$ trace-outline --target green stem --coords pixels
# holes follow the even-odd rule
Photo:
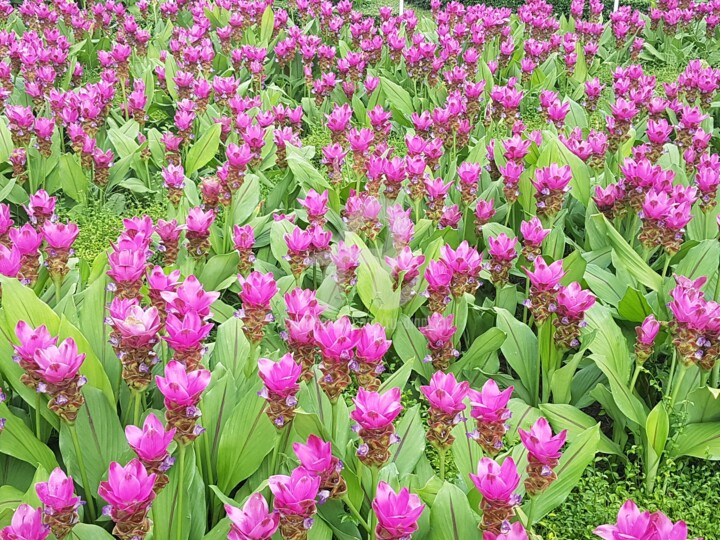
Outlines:
[[[270,475],[278,474],[279,455],[284,451],[288,441],[291,429],[291,423],[287,423],[282,429],[273,452]]]
[[[370,532],[371,538],[378,539],[375,531],[376,528],[377,518],[372,508],[372,501],[374,501],[379,481],[379,469],[376,465],[371,468],[371,493],[372,493],[370,509],[369,514],[369,518]]]
[[[678,373],[675,381],[675,377],[674,376],[673,385],[673,389],[670,402],[670,411],[673,410],[683,381],[687,372],[688,368],[685,364],[681,363],[678,367]]]
[[[640,373],[642,370],[642,366],[640,363],[636,363],[635,369],[632,377],[629,389],[631,394],[633,393],[636,383]]]
[[[125,122],[129,121],[129,111],[128,104],[126,96],[127,91],[126,88],[126,84],[127,80],[125,79],[119,82],[121,82],[121,91],[124,107],[124,112]]]
[[[141,391],[133,391],[132,393],[134,400],[134,404],[133,423],[136,427],[140,425],[140,421],[142,405],[142,401],[143,395]]]
[[[714,388],[718,388],[718,383],[720,372],[720,362],[716,362],[713,368],[712,373],[710,380],[710,386]]]
[[[75,424],[73,423],[67,423],[70,432],[80,471],[82,481],[85,492],[85,496],[87,500],[88,511],[91,522],[94,522],[96,518],[96,514],[94,497],[89,484],[85,465],[81,447],[79,441]]]
[[[364,530],[368,532],[370,531],[370,527],[365,519],[361,515],[352,503],[346,493],[342,499],[352,515],[358,521],[360,525]]]
[[[669,268],[671,260],[671,255],[666,253],[665,260],[665,262],[662,273],[662,277],[663,279],[666,277],[668,268]]]
[[[41,415],[40,408],[42,404],[42,397],[39,391],[36,395],[35,418],[35,433],[38,440],[41,440]]]
[[[443,449],[438,451],[439,453],[439,468],[440,480],[444,482],[445,478],[446,460],[446,451],[447,450]]]
[[[56,307],[60,303],[62,296],[62,276],[54,276],[53,280],[55,292],[55,301]]]
[[[185,464],[186,447],[183,443],[178,446],[179,457],[178,474],[177,514],[178,518],[176,532],[176,540],[182,540],[183,536],[183,532],[184,510],[183,506],[184,492],[188,486],[184,486]]]
[[[417,223],[420,219],[421,205],[422,201],[420,197],[414,201],[414,206],[415,222]]]
[[[533,517],[536,499],[536,497],[530,497],[530,505],[528,510],[527,519],[528,523],[527,524],[527,528],[530,529],[533,523]]]

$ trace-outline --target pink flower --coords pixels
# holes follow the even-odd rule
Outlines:
[[[349,416],[365,430],[381,430],[391,425],[403,409],[403,407],[400,402],[401,393],[399,388],[395,387],[383,393],[367,391],[363,388],[359,388],[357,396],[353,400],[356,406]]]
[[[191,311],[179,317],[172,313],[168,314],[166,322],[166,326],[167,336],[162,337],[174,351],[184,351],[197,348],[200,344],[209,334],[213,326],[211,323],[205,323],[196,312]]]
[[[38,234],[33,226],[29,224],[26,224],[18,229],[11,229],[9,233],[12,243],[18,250],[22,256],[36,254],[43,241],[42,235]]]
[[[0,540],[45,540],[50,534],[50,530],[42,521],[42,510],[33,508],[27,504],[21,504],[14,513],[10,525],[4,528],[0,532]]]
[[[123,319],[112,318],[114,328],[120,335],[124,346],[132,348],[138,348],[152,346],[157,340],[157,334],[161,326],[161,322],[156,308],[152,307],[144,309],[138,305],[129,308],[126,313]]]
[[[22,256],[20,250],[13,245],[10,249],[1,243],[0,246],[0,274],[7,277],[16,277],[21,268],[21,260]]]
[[[521,429],[517,429],[523,444],[535,461],[547,465],[553,466],[561,456],[560,450],[566,441],[567,430],[564,430],[557,435],[553,436],[552,430],[548,422],[544,417],[540,417],[528,432]]]
[[[38,223],[43,224],[45,221],[50,219],[54,214],[56,202],[56,198],[49,195],[46,191],[41,189],[29,197],[29,203],[25,208],[32,223]]]
[[[594,305],[596,298],[590,291],[583,290],[578,282],[573,282],[566,287],[560,287],[557,296],[557,313],[563,324],[568,324],[569,321],[575,321],[582,320],[585,312]]]
[[[419,267],[425,262],[425,256],[419,255],[415,256],[409,246],[406,246],[395,258],[387,256],[384,258],[392,271],[393,278],[397,284],[402,276],[402,283],[409,283],[416,279],[419,275]]]
[[[543,228],[542,223],[537,217],[533,217],[531,220],[522,222],[520,226],[520,230],[523,237],[523,241],[525,245],[536,247],[540,246],[545,238],[550,234],[551,230]]]
[[[660,330],[660,324],[652,314],[645,318],[641,325],[636,328],[637,339],[640,344],[647,346],[652,346]]]
[[[533,185],[540,193],[545,190],[554,191],[566,191],[572,178],[572,171],[569,165],[560,166],[552,162],[547,168],[537,168]]]
[[[280,475],[271,476],[268,480],[269,487],[274,497],[274,508],[280,512],[281,516],[304,516],[310,519],[316,512],[316,499],[320,485],[320,478],[310,474],[302,468],[294,469],[290,476]],[[306,528],[313,524],[310,522]]]
[[[467,241],[463,241],[458,247],[457,250],[453,250],[448,244],[443,245],[440,250],[441,254],[441,259],[450,269],[454,273],[460,274],[471,277],[477,276],[481,269],[482,257],[476,249],[470,246]]]
[[[199,400],[200,396],[210,382],[211,374],[208,370],[200,369],[191,372],[187,372],[185,367],[180,363],[176,361],[170,361],[165,368],[164,376],[156,376],[156,380],[158,388],[164,397],[166,407],[191,406],[196,405]]]
[[[126,438],[129,445],[141,460],[145,462],[153,462],[166,458],[168,453],[168,448],[174,437],[176,430],[172,429],[166,431],[162,423],[154,414],[150,413],[145,420],[142,429],[133,425],[126,426],[125,431]]]
[[[418,529],[418,521],[425,507],[418,496],[410,493],[407,488],[403,488],[396,494],[386,482],[381,481],[378,485],[376,495],[371,506],[377,517],[378,523],[375,531],[378,539],[387,540],[400,540],[408,538]]]
[[[648,540],[648,533],[652,533],[651,526],[651,516],[649,512],[641,512],[633,501],[629,500],[624,504],[619,511],[616,525],[603,525],[598,527],[594,530],[594,534],[605,540]]]
[[[344,316],[334,321],[328,321],[324,324],[318,323],[315,329],[315,338],[322,351],[323,357],[334,360],[348,360],[352,357],[354,348],[358,339],[357,331],[353,328],[349,318]]]
[[[316,291],[308,289],[295,288],[284,295],[284,299],[289,317],[294,320],[299,320],[306,315],[317,317],[325,311],[325,306],[319,303],[316,297]]]
[[[314,189],[310,189],[304,199],[298,199],[298,202],[306,209],[308,216],[309,222],[315,222],[324,217],[328,209],[328,202],[329,194],[327,190],[320,194],[317,193]]]
[[[254,271],[246,278],[240,275],[237,277],[242,289],[239,295],[244,307],[249,306],[269,309],[270,301],[278,291],[277,285],[273,276],[271,273],[262,273]]]
[[[483,540],[529,540],[527,533],[521,522],[518,521],[512,524],[507,532],[496,535],[493,533],[488,531],[484,532]]]
[[[547,265],[542,257],[537,257],[534,262],[534,268],[532,272],[523,266],[523,269],[530,280],[533,287],[540,291],[551,291],[556,289],[565,274],[562,260],[555,261],[551,265]]]
[[[293,450],[298,458],[303,468],[311,474],[322,476],[332,472],[336,466],[336,461],[333,457],[332,452],[332,444],[313,434],[308,437],[306,444],[298,443],[300,442],[293,443]]]
[[[383,357],[390,347],[392,342],[386,338],[385,328],[379,323],[368,324],[357,330],[356,357],[361,361],[371,363],[375,363],[381,361]]]
[[[154,488],[156,477],[155,473],[149,475],[140,460],[134,459],[123,468],[117,461],[110,464],[107,481],[100,482],[98,494],[112,506],[110,511],[114,521],[121,514],[133,514],[147,509],[155,497]]]
[[[46,513],[51,515],[69,512],[73,512],[79,508],[82,503],[80,498],[74,494],[74,484],[72,478],[67,476],[61,468],[56,468],[50,475],[47,482],[39,482],[34,486],[39,499],[43,503]]]
[[[242,509],[226,504],[225,507],[226,512],[231,522],[231,530],[228,536],[228,540],[270,540],[276,531],[279,525],[280,515],[276,512],[269,512],[268,504],[263,496],[259,493],[254,493],[249,498]]]
[[[520,477],[515,462],[511,457],[506,457],[501,466],[492,459],[484,456],[478,463],[477,474],[469,474],[470,477],[475,486],[484,498],[490,501],[508,504],[517,503],[517,497],[514,493],[520,482]]]
[[[439,313],[433,313],[430,317],[426,326],[420,328],[421,333],[428,339],[428,346],[432,349],[441,349],[452,340],[457,328],[453,323],[454,319],[454,315],[449,315],[446,317]]]
[[[200,207],[194,207],[189,210],[186,222],[186,228],[189,233],[194,233],[201,236],[208,236],[210,227],[215,219],[215,213],[212,209],[204,212]]]
[[[34,329],[26,322],[21,320],[16,324],[15,333],[20,343],[14,346],[15,351],[20,358],[26,360],[34,360],[35,352],[56,345],[58,337],[52,337],[44,324]]]
[[[421,386],[420,389],[425,396],[432,408],[440,411],[447,415],[452,416],[456,415],[467,408],[463,402],[467,394],[469,387],[469,383],[465,381],[458,383],[455,377],[452,373],[445,374],[439,371],[433,374],[429,386]]]
[[[467,392],[470,398],[471,412],[472,417],[487,423],[503,422],[510,418],[510,413],[506,407],[514,389],[512,386],[501,392],[493,379],[488,379],[482,388],[480,392],[471,389]]]
[[[259,375],[265,385],[267,393],[274,394],[283,398],[287,398],[294,395],[298,392],[299,388],[298,380],[302,372],[302,367],[295,363],[292,353],[287,353],[277,362],[264,358],[258,359]]]
[[[211,314],[211,306],[219,298],[219,293],[214,291],[206,292],[203,286],[200,282],[194,275],[190,275],[185,280],[176,290],[171,290],[160,292],[161,296],[166,303],[169,311],[179,316],[182,316],[188,313],[193,312],[202,318],[207,319]],[[167,277],[173,280],[174,272]]]
[[[516,248],[517,242],[517,238],[509,238],[505,233],[501,233],[496,237],[489,237],[488,239],[489,253],[492,257],[494,261],[511,261],[518,257]]]
[[[37,375],[47,383],[55,385],[71,380],[77,375],[86,355],[83,353],[78,353],[77,346],[73,338],[68,338],[58,346],[52,345],[42,349],[37,349],[34,354],[34,359],[37,366]]]
[[[70,223],[66,224],[47,221],[43,226],[43,236],[49,247],[55,250],[69,250],[72,246],[79,233],[78,226],[74,223]]]

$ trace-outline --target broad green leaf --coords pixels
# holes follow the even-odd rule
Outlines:
[[[631,322],[640,323],[649,315],[653,312],[645,296],[639,291],[631,287],[627,287],[624,298],[618,303],[618,313],[623,319]]]
[[[71,540],[113,540],[114,537],[104,529],[96,525],[82,523],[78,523],[72,528],[72,532],[68,538]]]
[[[467,435],[475,429],[471,419],[465,422],[461,422],[453,428],[452,434],[455,438],[452,447],[452,451],[455,464],[458,470],[458,477],[464,481],[469,481],[468,476],[471,473],[475,474],[477,471],[477,465],[479,461],[483,456],[483,452],[479,444]]]
[[[538,356],[538,340],[533,331],[525,324],[518,320],[506,310],[496,307],[497,319],[497,327],[507,335],[501,347],[501,351],[507,362],[518,375],[523,387],[516,387],[516,391],[528,402],[532,402],[538,394],[539,375]]]
[[[430,515],[431,535],[432,540],[464,540],[477,537],[478,535],[476,514],[471,508],[466,495],[456,486],[446,481],[436,496]]]
[[[407,315],[401,314],[392,337],[393,348],[397,354],[406,364],[410,363],[416,371],[428,381],[432,373],[432,369],[430,365],[423,360],[429,353],[426,339]]]
[[[215,156],[218,150],[220,144],[221,130],[220,124],[215,123],[192,145],[185,159],[185,174],[189,176],[194,172],[199,170],[210,162]]]
[[[708,276],[708,281],[712,282],[715,275],[718,271],[720,258],[720,242],[714,239],[712,240],[704,240],[694,247],[690,249],[677,265],[675,269],[675,273],[689,278],[694,280],[704,276]]]
[[[670,423],[667,412],[663,403],[659,402],[650,412],[647,417],[646,424],[646,434],[649,447],[653,449],[658,458],[663,454],[669,433]]]
[[[13,457],[28,463],[35,467],[39,464],[50,472],[59,465],[51,449],[35,437],[34,433],[29,429],[25,423],[16,416],[9,409],[3,402],[0,406],[0,418],[4,418],[6,422],[0,438],[0,453]]]
[[[4,119],[0,119],[0,163],[6,162],[11,155],[14,147],[11,134],[8,128]]]
[[[221,434],[218,449],[218,486],[222,492],[228,494],[238,484],[252,475],[258,468],[267,454],[271,452],[275,443],[275,439],[278,435],[274,426],[265,413],[265,400],[256,394],[259,385],[254,385],[236,404]]]
[[[288,166],[294,177],[297,185],[305,189],[312,188],[321,193],[325,190],[330,188],[328,181],[312,164],[310,160],[312,156],[308,157],[297,148],[287,143],[286,151]]]
[[[60,179],[60,184],[65,194],[77,202],[83,202],[87,199],[88,185],[88,179],[85,172],[77,161],[75,157],[69,154],[65,154],[59,157],[58,165],[52,174],[58,174]]]
[[[553,432],[557,433],[564,429],[567,430],[567,439],[570,444],[580,435],[590,428],[594,427],[598,423],[595,419],[572,405],[547,403],[538,405],[541,411],[553,428]],[[623,455],[623,451],[618,445],[602,433],[600,433],[600,439],[598,445],[598,452],[609,454]]]
[[[522,508],[524,513],[528,516],[532,523],[536,523],[565,500],[580,480],[585,469],[594,459],[600,439],[600,426],[598,424],[587,429],[575,438],[574,442],[565,449],[558,465],[555,470],[558,477],[545,492],[535,497],[532,507],[532,515],[529,515],[531,502],[526,502]]]
[[[269,45],[273,32],[274,28],[274,14],[272,6],[268,6],[265,10],[262,17],[260,28],[260,42],[264,45]]]
[[[704,423],[693,423],[685,426],[675,440],[675,444],[671,447],[670,454],[672,457],[683,456],[689,456],[703,459],[720,460],[720,422],[706,422]]]
[[[625,295],[628,284],[623,282],[616,276],[610,272],[599,267],[593,264],[588,264],[585,273],[584,278],[590,288],[595,294],[599,298],[605,303],[617,306]]]
[[[400,438],[399,443],[391,447],[391,463],[394,463],[401,475],[408,474],[413,471],[420,458],[425,453],[425,434],[424,425],[420,413],[420,406],[419,404],[407,410],[399,421],[396,426],[396,433]]]
[[[467,350],[458,361],[451,365],[450,370],[452,373],[459,374],[465,369],[482,369],[492,353],[496,352],[503,345],[507,338],[507,334],[499,328],[491,328],[476,338]]]
[[[239,257],[234,249],[232,252],[211,257],[204,266],[200,275],[198,278],[206,290],[213,291],[219,291],[227,288],[235,282],[238,269]]]
[[[382,91],[389,102],[392,108],[399,112],[399,115],[395,115],[394,119],[398,122],[403,124],[407,124],[409,118],[414,111],[412,100],[409,92],[396,83],[384,77],[380,77]]]

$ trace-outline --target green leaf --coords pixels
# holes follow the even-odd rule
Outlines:
[[[574,442],[565,449],[558,465],[555,470],[558,477],[545,492],[535,497],[532,515],[529,515],[531,502],[529,501],[523,505],[522,509],[532,523],[536,523],[565,500],[580,480],[585,469],[594,459],[600,439],[600,426],[598,424],[587,429],[575,438]]]
[[[108,402],[99,390],[86,386],[83,390],[85,404],[79,411],[75,425],[85,466],[89,486],[83,486],[87,497],[91,495],[97,497],[98,486],[101,480],[107,473],[110,463],[114,461],[124,464],[126,458],[131,452],[128,448],[123,430],[116,411]],[[77,483],[82,484],[82,477],[79,466],[69,427],[64,421],[60,429],[60,435],[59,446],[69,473]]]
[[[658,458],[663,454],[669,433],[670,423],[667,412],[663,403],[659,402],[647,416],[646,425],[646,431],[648,446],[653,449]]]
[[[465,482],[470,473],[476,473],[478,461],[483,457],[482,447],[474,440],[467,436],[474,428],[470,421],[458,423],[453,429],[452,434],[455,438],[452,447],[452,451],[455,464],[458,470],[458,478],[463,479]]]
[[[206,290],[215,291],[219,291],[227,288],[236,281],[237,268],[239,261],[239,257],[237,252],[233,250],[232,252],[220,255],[216,255],[210,258],[202,269],[202,271],[198,279],[202,284]]]
[[[399,114],[394,115],[394,119],[398,122],[403,124],[407,124],[408,120],[414,111],[414,109],[411,96],[409,92],[396,83],[384,77],[380,77],[382,91],[389,102],[392,108],[396,110]]]
[[[13,457],[26,462],[35,467],[39,464],[50,472],[59,465],[51,449],[36,438],[34,434],[23,421],[16,417],[3,402],[0,406],[0,417],[6,420],[5,426],[0,437],[0,453]]]
[[[221,135],[221,128],[220,124],[214,123],[191,147],[187,154],[185,161],[185,174],[188,176],[194,172],[199,170],[210,162],[215,156],[219,148]]]
[[[272,451],[277,435],[275,428],[265,413],[265,401],[257,395],[258,384],[245,393],[235,406],[221,434],[218,449],[218,486],[222,492],[227,494],[242,481],[248,478],[258,469],[266,455]]]
[[[532,402],[538,394],[538,340],[533,331],[525,324],[518,320],[506,310],[496,307],[497,319],[497,327],[506,334],[506,338],[501,347],[503,355],[508,363],[518,375],[523,386],[515,389],[527,402]]]
[[[7,161],[11,155],[14,147],[11,134],[8,128],[4,119],[0,119],[0,163]]]
[[[326,178],[314,167],[310,161],[312,154],[309,158],[297,148],[290,144],[286,144],[286,152],[288,165],[298,186],[305,189],[312,188],[321,193],[330,187]]]
[[[653,312],[646,298],[641,292],[634,288],[628,287],[623,298],[618,305],[618,314],[625,320],[632,322],[640,323],[649,315]]]
[[[450,372],[457,374],[461,373],[465,369],[483,369],[490,356],[499,349],[505,342],[507,335],[504,331],[499,328],[491,328],[476,338],[465,353],[461,357],[458,361],[451,365]]]
[[[671,447],[670,453],[671,457],[688,456],[713,460],[720,460],[720,422],[707,422],[703,423],[694,423],[686,425],[677,437],[674,446]]]
[[[113,540],[114,537],[104,529],[96,525],[82,523],[78,523],[72,528],[72,532],[68,538],[71,540],[79,539],[77,540]]]
[[[428,381],[432,373],[432,368],[423,360],[429,353],[426,339],[407,315],[401,314],[398,320],[398,323],[392,336],[392,343],[395,351],[405,364],[411,364],[415,370]]]
[[[265,10],[262,17],[260,28],[260,42],[264,45],[268,45],[272,37],[273,32],[274,28],[274,14],[272,6],[268,6]]]
[[[178,101],[178,97],[177,88],[175,83],[174,78],[177,72],[177,63],[172,55],[168,54],[165,61],[165,79],[166,85],[168,92],[176,103]]]
[[[541,411],[553,428],[553,432],[557,433],[564,429],[567,430],[567,439],[570,444],[579,436],[587,430],[594,427],[597,423],[595,419],[572,405],[547,403],[538,405]],[[600,439],[598,445],[598,452],[609,454],[623,455],[622,448],[602,433],[600,433]]]
[[[424,425],[420,413],[420,406],[419,404],[406,411],[396,427],[396,433],[400,438],[399,443],[391,447],[391,459],[390,463],[394,463],[401,475],[408,474],[412,472],[425,451],[425,434]]]
[[[623,268],[644,285],[656,291],[660,290],[662,284],[662,280],[661,276],[651,269],[647,264],[627,242],[606,218],[601,214],[595,214],[592,219],[600,230],[605,233],[618,259]]]
[[[677,265],[675,269],[675,273],[689,278],[693,280],[697,279],[702,276],[706,276],[711,283],[718,270],[718,261],[720,261],[720,242],[714,239],[712,240],[704,240],[697,245],[690,249]]]
[[[628,284],[623,282],[615,275],[593,264],[588,264],[585,273],[584,278],[591,290],[604,302],[616,307],[625,295]]]
[[[87,199],[88,185],[88,180],[84,171],[75,158],[69,154],[65,154],[60,157],[57,168],[53,171],[53,175],[57,174],[60,179],[60,184],[65,194],[77,202],[83,202]]]
[[[456,486],[448,482],[445,482],[436,497],[431,509],[430,522],[433,540],[464,540],[477,537],[478,535],[476,514],[471,508],[466,495]]]

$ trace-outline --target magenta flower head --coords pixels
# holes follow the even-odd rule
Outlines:
[[[595,535],[605,540],[616,540],[620,538],[630,540],[644,540],[648,538],[648,533],[652,533],[651,522],[651,516],[649,512],[641,512],[632,500],[628,500],[623,504],[618,513],[617,524],[613,525],[603,525],[598,527],[593,531]]]
[[[325,306],[318,302],[316,295],[316,291],[308,289],[302,289],[298,287],[285,294],[284,298],[289,318],[295,321],[301,320],[303,316],[308,315],[317,318],[325,311]]]
[[[349,318],[344,316],[334,321],[328,321],[323,324],[318,322],[314,332],[314,336],[322,354],[320,369],[323,375],[319,382],[331,402],[335,402],[343,391],[351,382],[350,378],[349,363],[353,357],[353,351],[358,339],[357,331],[353,328]]]
[[[482,255],[466,241],[463,241],[455,251],[447,244],[443,245],[440,251],[441,255],[441,259],[453,273],[453,278],[451,286],[452,295],[456,298],[462,296],[465,292],[474,293],[478,286],[478,277],[482,267]]]
[[[174,264],[177,258],[179,247],[179,240],[182,229],[174,219],[169,221],[159,219],[155,227],[155,231],[160,238],[161,242],[160,250],[164,252],[164,258],[163,262],[167,266]]]
[[[646,317],[640,326],[635,328],[637,336],[635,347],[636,361],[642,364],[652,355],[655,340],[659,332],[661,325],[652,314]]]
[[[36,373],[37,367],[35,360],[35,355],[36,351],[46,349],[57,344],[57,337],[51,336],[46,326],[42,325],[34,329],[27,323],[21,320],[16,324],[15,333],[19,341],[19,345],[14,345],[16,355],[12,358],[26,371],[22,378],[23,383],[33,388],[37,387],[38,382],[40,382]]]
[[[511,525],[510,526],[509,530],[497,535],[488,531],[484,532],[483,536],[483,540],[529,540],[526,529],[524,527],[521,522],[516,522]]]
[[[292,471],[291,476],[279,475],[271,476],[268,480],[269,487],[274,497],[273,505],[280,515],[280,530],[283,538],[305,538],[307,530],[313,526],[313,516],[317,513],[316,501],[321,481],[320,477],[309,474],[304,468],[300,467]]]
[[[492,199],[488,200],[480,199],[477,203],[475,208],[476,230],[479,237],[482,233],[482,226],[489,222],[495,215],[494,201]]]
[[[55,468],[51,474],[47,482],[38,482],[35,487],[36,492],[44,507],[44,513],[43,522],[50,527],[56,538],[61,539],[66,537],[70,532],[72,528],[79,520],[77,509],[81,506],[82,502],[80,498],[74,494],[74,484],[72,478],[67,476],[60,468]]]
[[[436,313],[442,313],[447,305],[450,301],[450,287],[453,277],[453,273],[447,265],[442,261],[430,261],[426,267],[424,277],[428,284],[426,295],[428,298],[428,307],[431,312]]]
[[[528,432],[521,429],[517,429],[522,441],[529,454],[527,470],[528,476],[525,481],[526,492],[532,497],[543,492],[558,478],[553,469],[557,466],[561,454],[560,450],[565,443],[568,430],[564,430],[554,437],[551,428],[545,417],[540,417]]]
[[[110,464],[108,476],[108,480],[100,483],[98,494],[110,504],[104,508],[103,513],[110,516],[115,523],[114,534],[123,536],[144,538],[151,526],[150,522],[147,518],[147,512],[155,497],[154,489],[156,478],[156,474],[148,474],[143,464],[135,458],[124,467],[116,462]]]
[[[79,230],[76,224],[72,223],[65,224],[47,221],[43,225],[43,236],[47,246],[46,250],[48,270],[52,276],[57,276],[61,277],[67,274],[69,270],[67,265],[71,252],[72,245],[79,234]]]
[[[488,237],[488,250],[491,257],[489,264],[489,269],[493,283],[499,286],[503,285],[507,282],[509,273],[513,266],[512,262],[517,258],[517,239],[508,237],[505,233],[501,233],[496,237]]]
[[[454,437],[451,433],[453,427],[463,419],[461,413],[466,407],[463,401],[467,395],[469,388],[469,382],[458,383],[453,373],[445,374],[438,370],[431,378],[430,385],[419,388],[430,404],[427,437],[436,448],[444,450],[450,447],[454,441]]]
[[[382,481],[378,484],[376,495],[372,505],[378,521],[375,532],[378,539],[387,540],[401,540],[410,538],[418,528],[418,521],[424,510],[425,506],[416,494],[411,494],[407,488],[403,488],[396,494],[386,482]]]
[[[185,225],[186,229],[186,238],[188,242],[187,248],[189,253],[196,258],[204,257],[208,252],[210,248],[210,228],[215,220],[216,215],[214,210],[210,209],[206,211],[198,207],[196,207],[189,210]]]
[[[330,256],[331,262],[336,266],[336,273],[335,278],[340,288],[347,296],[356,283],[356,271],[360,264],[360,248],[356,245],[348,245],[341,241],[337,245],[335,250]]]
[[[338,458],[332,455],[332,446],[330,442],[326,442],[315,435],[310,435],[306,443],[293,443],[293,449],[303,468],[309,473],[321,478],[320,491],[321,500],[329,498],[336,499],[341,498],[347,490],[347,485],[341,474],[344,465]]]
[[[530,280],[530,297],[526,300],[525,304],[530,310],[535,320],[537,325],[541,325],[549,318],[551,314],[556,308],[555,303],[560,282],[565,275],[563,268],[563,261],[559,260],[547,265],[542,257],[537,257],[534,261],[534,269],[531,271],[524,267],[523,269]]]
[[[356,357],[357,361],[351,364],[351,369],[355,370],[357,375],[358,383],[363,387],[370,390],[376,390],[381,385],[377,375],[383,371],[382,359],[391,346],[392,342],[386,338],[385,328],[380,324],[376,323],[365,325],[357,331]]]
[[[80,389],[86,382],[86,378],[79,376],[79,370],[85,358],[85,353],[78,353],[76,342],[72,338],[68,338],[58,346],[52,345],[46,348],[36,350],[34,354],[34,361],[37,366],[36,375],[40,381],[37,387],[38,391],[49,394],[51,398],[49,408],[68,421],[74,421],[78,410],[84,402]]]
[[[530,220],[521,222],[520,229],[523,239],[523,256],[531,262],[540,255],[542,243],[546,237],[550,234],[551,229],[544,229],[542,223],[536,216]]]
[[[268,401],[267,413],[269,417],[278,428],[282,428],[294,418],[297,402],[296,395],[299,390],[299,379],[302,373],[302,367],[295,362],[292,353],[287,353],[277,362],[264,358],[258,359],[259,375],[266,387],[259,394]]]
[[[273,276],[269,273],[265,274],[255,271],[249,274],[246,278],[238,274],[238,280],[242,288],[239,294],[242,304],[242,308],[236,315],[243,320],[245,336],[253,343],[258,343],[262,340],[264,327],[273,320],[270,305],[270,301],[278,291],[277,285]]]
[[[171,312],[167,317],[165,328],[167,333],[163,338],[173,350],[175,354],[175,360],[187,367],[189,371],[194,371],[200,365],[202,354],[203,342],[209,334],[213,327],[213,323],[205,323],[195,311],[191,311],[182,316],[177,316]]]
[[[358,448],[357,455],[362,462],[371,467],[380,467],[387,462],[390,456],[390,445],[400,440],[395,434],[393,422],[401,412],[403,408],[400,402],[401,393],[399,388],[395,387],[382,394],[360,388],[357,395],[354,399],[355,407],[351,414],[351,418],[357,423],[357,431],[363,442]]]
[[[179,362],[173,360],[166,365],[164,376],[156,376],[157,387],[163,395],[166,409],[166,420],[169,428],[176,429],[175,439],[182,444],[186,444],[199,436],[204,430],[196,424],[196,420],[201,414],[197,406],[202,393],[210,382],[211,374],[208,370],[200,369],[190,372]]]
[[[515,462],[511,457],[507,457],[500,466],[494,459],[484,457],[478,462],[477,474],[469,474],[470,478],[482,496],[480,507],[483,513],[482,529],[498,534],[502,529],[504,524],[514,513],[513,507],[520,502],[520,498],[515,492],[520,482],[520,477]]]
[[[234,246],[239,255],[238,272],[242,275],[246,275],[250,272],[255,261],[255,256],[253,252],[253,247],[255,243],[255,237],[253,227],[250,225],[241,226],[235,225],[233,229],[233,238]]]
[[[38,228],[42,228],[45,222],[51,220],[55,214],[56,198],[49,195],[46,191],[41,189],[29,197],[29,202],[25,209],[30,219],[30,223],[37,224]]]
[[[569,190],[569,184],[572,179],[572,171],[569,165],[560,166],[552,162],[548,167],[536,169],[533,185],[536,189],[535,197],[537,200],[537,207],[538,215],[543,216],[551,216],[557,214],[561,209],[563,204],[565,192]]]
[[[578,282],[573,282],[566,287],[561,286],[558,290],[556,301],[557,318],[553,321],[557,329],[555,336],[555,341],[559,346],[569,348],[576,348],[579,344],[580,328],[586,324],[583,322],[585,312],[595,304],[596,298],[591,292],[582,289]]]
[[[200,281],[193,275],[188,276],[179,286],[176,286],[179,273],[172,272],[167,278],[165,285],[168,290],[165,290],[160,293],[161,297],[167,304],[168,311],[176,315],[181,316],[190,313],[195,313],[204,320],[208,319],[211,315],[211,306],[219,298],[219,293],[214,291],[207,292]]]
[[[231,522],[231,529],[228,535],[228,540],[270,540],[278,528],[279,524],[280,516],[276,511],[270,512],[265,498],[259,493],[254,493],[248,499],[242,509],[226,504],[225,507],[226,512]]]
[[[472,389],[468,390],[471,408],[471,416],[476,419],[476,430],[467,435],[477,441],[485,451],[493,455],[502,450],[504,434],[507,430],[506,421],[512,416],[507,407],[514,388],[512,386],[503,391],[500,390],[494,380],[488,379],[480,392]]]
[[[142,429],[133,425],[126,426],[125,431],[127,442],[149,472],[156,474],[157,478],[155,486],[156,493],[169,482],[166,473],[175,461],[168,453],[168,448],[174,437],[176,432],[174,428],[167,431],[155,414],[151,413],[146,417]]]
[[[429,317],[427,325],[419,329],[422,334],[427,338],[430,352],[423,360],[426,362],[432,362],[434,369],[441,371],[447,371],[451,360],[459,355],[458,351],[453,347],[453,338],[458,328],[454,324],[454,315],[443,316],[441,313],[435,312]]]
[[[298,199],[298,202],[304,207],[307,212],[308,218],[308,222],[321,227],[325,225],[325,215],[328,210],[328,205],[329,193],[326,189],[322,194],[318,194],[314,189],[310,189],[304,199]]]
[[[0,540],[45,540],[51,533],[49,527],[44,524],[42,520],[43,513],[40,509],[36,509],[27,504],[21,504],[14,513],[10,525],[4,528],[0,532]]]
[[[657,538],[661,540],[687,540],[688,536],[688,529],[686,523],[683,521],[679,521],[674,523],[663,513],[658,511],[651,514],[651,524],[650,528],[657,536],[650,538]],[[697,538],[694,540],[703,540],[698,538]]]
[[[0,274],[4,276],[13,278],[17,276],[21,269],[22,257],[20,250],[14,245],[9,248],[2,244],[0,244]]]

